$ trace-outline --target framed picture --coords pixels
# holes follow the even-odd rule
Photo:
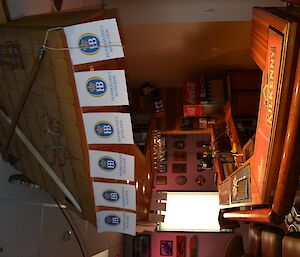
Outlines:
[[[183,175],[179,175],[181,176],[177,176],[175,180],[176,184],[179,185],[183,185],[187,183],[187,177]]]
[[[159,173],[166,173],[168,169],[167,166],[168,168],[167,164],[159,164],[159,169],[156,171]]]
[[[189,247],[190,245],[190,257],[198,257],[199,245],[198,238],[197,236],[193,236],[190,240]]]
[[[172,256],[173,254],[173,241],[169,241],[161,240],[160,243],[160,255],[163,256]]]
[[[186,161],[187,154],[186,151],[174,151],[173,154],[173,160],[176,161]]]
[[[206,178],[204,176],[200,175],[199,175],[195,178],[195,182],[200,186],[201,186],[206,182]]]
[[[179,150],[181,150],[185,148],[185,141],[183,140],[177,140],[173,142],[173,148]]]
[[[177,236],[176,239],[176,246],[177,252],[176,257],[186,257],[186,236]]]
[[[150,235],[137,235],[133,238],[134,256],[135,257],[151,257],[151,240]]]
[[[179,164],[174,164],[173,162],[172,167],[172,172],[175,173],[186,173],[186,164],[181,163]]]
[[[156,185],[167,185],[167,177],[165,176],[157,176],[156,179]]]

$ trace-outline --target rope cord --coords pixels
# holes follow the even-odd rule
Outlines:
[[[70,50],[75,49],[85,48],[86,47],[74,46],[63,48],[58,48],[47,46],[47,40],[50,32],[58,30],[63,29],[63,27],[54,27],[56,28],[51,28],[46,31],[46,33],[43,44],[42,48],[46,50],[59,51],[66,51]],[[123,48],[123,44],[110,44],[108,45],[101,45],[99,46],[100,50],[102,48],[121,47]],[[87,46],[86,48],[88,48]]]

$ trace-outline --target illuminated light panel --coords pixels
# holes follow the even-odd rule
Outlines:
[[[92,256],[93,257],[109,257],[109,249],[107,249],[97,254]]]
[[[219,196],[217,192],[167,192],[167,198],[166,211],[162,211],[161,215],[165,215],[165,219],[164,222],[161,222],[158,229],[160,231],[176,231],[199,232],[220,232],[220,227],[218,221],[218,217],[220,208],[219,203]]]

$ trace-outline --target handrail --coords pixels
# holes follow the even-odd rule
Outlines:
[[[298,182],[298,178],[300,174],[300,160],[299,156],[300,148],[300,84],[300,54],[299,52],[297,68],[293,91],[292,98],[290,106],[289,116],[286,133],[283,150],[282,160],[281,161],[275,195],[274,197],[272,209],[278,216],[283,216],[288,214],[292,206],[297,187]]]

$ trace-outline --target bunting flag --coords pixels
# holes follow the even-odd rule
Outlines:
[[[75,81],[80,104],[81,107],[88,106],[106,106],[127,105],[129,104],[125,74],[125,70],[107,70],[103,71],[79,72],[74,73]]]
[[[102,20],[75,25],[69,26],[63,28],[65,33],[71,59],[73,65],[88,63],[124,57],[123,47],[122,46],[117,24],[116,19],[105,19],[107,20]]]
[[[93,186],[95,205],[98,206],[104,206],[120,208],[135,210],[136,210],[136,190],[134,185],[124,184],[107,183],[99,182],[93,182]]]
[[[83,119],[86,136],[88,144],[132,144],[134,143],[133,139],[133,135],[130,114],[126,113],[83,113]]]
[[[134,156],[130,155],[113,152],[102,151],[94,150],[89,150],[90,174],[91,177],[94,177],[112,179],[125,180],[134,181]]]
[[[106,232],[117,232],[127,234],[134,236],[136,235],[136,214],[134,213],[125,212],[121,211],[100,211],[102,212],[97,212],[96,216],[97,220],[97,229],[99,233]]]

